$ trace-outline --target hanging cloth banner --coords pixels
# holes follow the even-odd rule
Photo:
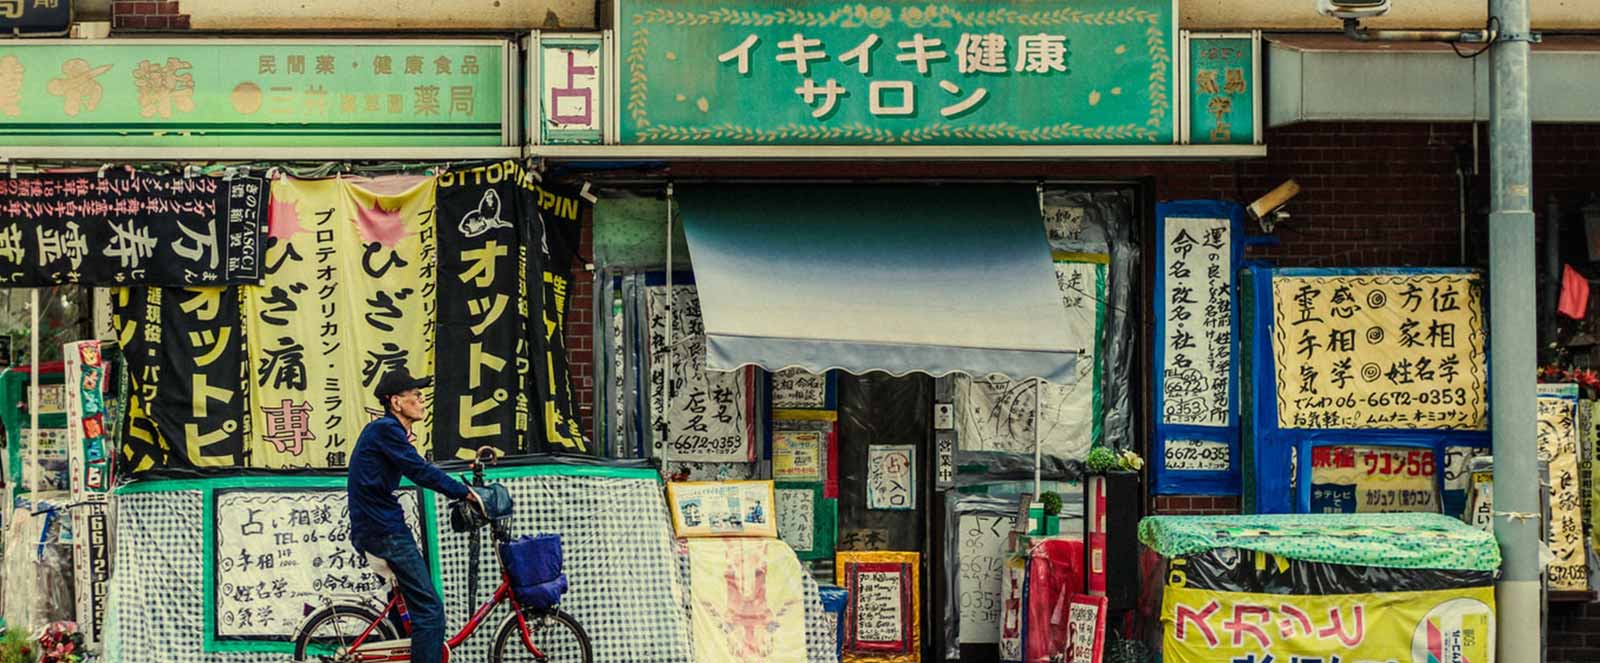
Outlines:
[[[438,355],[467,358],[466,371],[443,371],[438,377],[438,393],[449,395],[436,404],[436,458],[469,458],[477,447],[489,444],[509,453],[589,452],[579,417],[564,342],[571,297],[571,266],[578,249],[580,221],[591,205],[578,189],[546,182],[514,160],[508,160],[448,171],[439,176],[439,324]]]
[[[134,285],[189,286],[253,283],[261,279],[260,251],[264,241],[263,209],[267,190],[261,178],[185,177],[120,171],[106,174],[54,174],[0,181],[0,283],[8,287],[35,287],[67,283],[109,287]]]
[[[533,310],[542,311],[543,325],[529,325],[526,331],[544,368],[535,370],[545,378],[534,380],[536,402],[541,409],[546,448],[537,450],[589,453],[578,414],[578,405],[565,345],[566,329],[572,298],[572,267],[579,250],[581,220],[585,214],[590,214],[593,201],[581,190],[530,180],[530,173],[520,175],[524,205],[537,213],[522,215],[532,226],[524,225],[526,253],[526,291],[537,296],[529,301]],[[532,237],[540,238],[539,251],[532,250]],[[514,162],[504,162],[507,168],[521,168]]]
[[[247,439],[246,466],[265,468],[344,467],[363,426],[383,413],[371,391],[383,374],[403,367],[418,376],[434,374],[433,327],[435,300],[435,180],[431,178],[393,177],[358,181],[343,178],[319,180],[280,179],[273,182],[270,238],[264,255],[265,275],[260,285],[242,288],[249,364],[251,435]],[[431,407],[426,421],[413,428],[413,443],[425,454],[431,449]],[[430,403],[432,387],[422,390]]]
[[[113,294],[113,322],[132,382],[126,432],[122,439],[119,474],[140,472],[158,467],[231,467],[241,465],[249,427],[244,414],[247,390],[241,375],[244,361],[239,289],[230,287],[180,288],[138,288],[119,288]]]

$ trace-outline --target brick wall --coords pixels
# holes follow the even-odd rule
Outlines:
[[[113,0],[111,10],[112,31],[117,32],[190,30],[190,16],[180,12],[179,0],[147,1]]]
[[[1154,500],[1154,513],[1166,515],[1226,515],[1240,513],[1240,498],[1236,496],[1156,496]]]

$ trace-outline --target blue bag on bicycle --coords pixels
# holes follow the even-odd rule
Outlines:
[[[544,534],[536,536],[523,536],[501,546],[502,559],[514,593],[519,603],[538,609],[548,608],[558,603],[568,587],[567,580],[562,572],[563,562],[562,548],[560,536],[555,534]]]

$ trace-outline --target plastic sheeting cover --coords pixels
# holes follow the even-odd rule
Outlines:
[[[697,539],[688,543],[690,563],[690,587],[693,597],[691,612],[695,659],[699,663],[734,663],[759,660],[774,663],[806,663],[804,598],[801,565],[791,549],[780,540],[729,539]]]
[[[1231,547],[1268,553],[1291,559],[1316,562],[1413,569],[1496,570],[1501,562],[1499,549],[1492,534],[1470,526],[1455,518],[1438,514],[1410,513],[1402,514],[1336,514],[1227,516],[1161,516],[1145,518],[1139,525],[1139,541],[1166,557],[1196,554],[1216,548]]]

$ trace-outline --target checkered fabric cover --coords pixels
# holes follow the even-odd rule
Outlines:
[[[572,584],[560,607],[575,616],[590,635],[596,662],[692,663],[686,596],[686,572],[675,572],[678,559],[660,486],[652,479],[574,476],[538,476],[502,479],[516,501],[513,534],[559,533],[563,539],[566,575]],[[116,548],[111,587],[107,663],[262,663],[287,661],[292,657],[282,653],[205,653],[202,581],[211,566],[203,557],[202,491],[183,491],[116,495]],[[451,634],[469,617],[467,590],[468,535],[448,531],[447,499],[434,502],[440,524],[440,567]],[[510,612],[502,607],[454,654],[462,661],[485,661],[500,623]],[[484,531],[478,600],[485,601],[500,583],[491,536]]]
[[[565,573],[571,585],[559,607],[579,620],[592,640],[594,661],[692,663],[688,615],[680,609],[688,576],[675,573],[676,558],[669,519],[659,483],[652,480],[603,477],[538,476],[499,480],[509,489],[517,509],[510,525],[514,536],[554,532],[562,537]],[[446,591],[447,632],[454,634],[476,606],[468,606],[467,584],[470,535],[451,532],[445,524],[440,535],[440,568]],[[464,661],[486,661],[499,621],[511,613],[501,607],[456,654]],[[477,601],[487,601],[500,582],[492,537],[483,530]],[[448,524],[447,499],[435,501],[439,522]]]
[[[805,607],[805,620],[807,657],[808,663],[839,663],[837,640],[836,622],[829,620],[823,608],[818,584],[810,574],[802,577]],[[690,567],[687,548],[680,539],[674,548],[677,555],[681,586],[684,590],[680,603],[683,615],[688,619],[692,609],[692,598],[687,590],[690,586]]]

